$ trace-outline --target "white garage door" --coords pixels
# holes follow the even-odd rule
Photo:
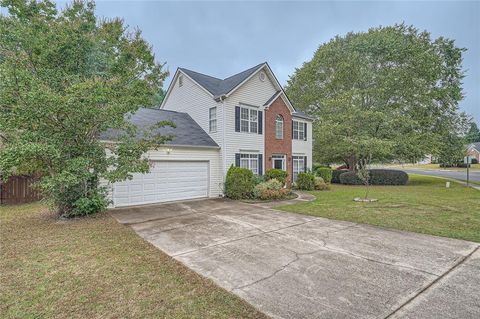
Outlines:
[[[134,174],[132,180],[115,183],[113,196],[115,207],[124,206],[146,204],[206,197],[208,196],[208,162],[191,162],[169,161],[156,161],[148,174]]]

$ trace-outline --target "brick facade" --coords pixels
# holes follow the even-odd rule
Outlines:
[[[272,155],[286,155],[286,163],[288,175],[288,184],[290,184],[292,176],[292,121],[292,117],[288,108],[283,99],[279,96],[265,111],[265,128],[264,132],[265,144],[264,165],[265,171],[271,168],[273,164],[272,159]],[[277,139],[275,132],[276,118],[279,114],[282,116],[284,121],[283,126],[283,139]]]

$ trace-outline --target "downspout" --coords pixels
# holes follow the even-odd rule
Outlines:
[[[224,101],[226,97],[222,96],[220,99],[222,106],[222,134],[222,140],[223,162],[222,177],[222,181],[223,185],[224,186],[226,174],[226,143],[225,145],[226,138],[225,140],[226,132],[226,116],[225,103]]]

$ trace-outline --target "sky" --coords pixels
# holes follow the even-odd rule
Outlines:
[[[337,35],[343,35],[351,31],[366,31],[371,27],[391,25],[404,22],[431,33],[433,38],[441,36],[454,39],[457,46],[469,49],[464,54],[464,68],[466,72],[463,86],[466,97],[460,104],[460,109],[473,116],[480,125],[480,1],[385,1],[381,2],[367,1],[310,1],[282,2],[268,1],[264,2],[252,1],[235,2],[227,1],[204,2],[126,1],[97,1],[97,15],[105,17],[122,17],[131,28],[138,27],[143,33],[144,38],[152,45],[158,61],[164,62],[171,75],[163,86],[167,87],[177,67],[183,67],[220,78],[225,78],[264,61],[268,62],[282,85],[286,84],[289,76],[306,61],[310,60],[318,47]]]

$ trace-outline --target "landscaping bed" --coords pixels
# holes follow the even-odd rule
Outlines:
[[[286,211],[328,218],[368,224],[402,230],[480,242],[480,191],[453,182],[450,188],[445,188],[445,179],[410,174],[407,186],[370,186],[370,196],[379,200],[377,202],[369,203],[354,202],[352,198],[364,196],[365,186],[357,186],[332,184],[332,190],[328,192],[310,192],[317,197],[314,201],[285,206],[275,208]]]
[[[140,238],[129,228],[119,224],[106,213],[72,220],[60,220],[39,203],[25,205],[0,207],[0,229],[1,241],[0,264],[0,312],[3,318],[262,318],[266,317],[245,302],[185,267]]]

